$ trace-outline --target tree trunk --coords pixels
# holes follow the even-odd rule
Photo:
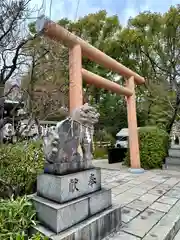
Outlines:
[[[174,112],[172,117],[167,125],[167,126],[166,130],[168,134],[170,134],[172,129],[172,127],[176,118],[178,112],[179,106],[180,105],[176,105],[175,108]]]
[[[42,133],[40,124],[38,119],[37,118],[36,116],[34,119],[36,126],[37,124],[38,130],[38,137],[41,137]]]
[[[0,144],[4,143],[3,142],[3,134],[4,118],[4,104],[5,100],[4,93],[4,84],[1,84],[0,87]]]

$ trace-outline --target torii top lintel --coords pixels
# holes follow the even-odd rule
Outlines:
[[[42,32],[43,34],[53,40],[61,42],[66,46],[70,48],[78,44],[81,46],[83,56],[84,56],[97,63],[125,77],[129,78],[133,76],[136,83],[137,84],[142,84],[145,82],[144,78],[139,75],[133,71],[121,64],[104,53],[91,45],[85,41],[75,35],[49,19],[44,16],[40,16],[37,21],[36,24],[36,28],[38,33]]]

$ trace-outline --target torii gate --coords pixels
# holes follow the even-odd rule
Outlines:
[[[137,125],[136,108],[135,84],[142,84],[145,82],[144,78],[139,75],[118,62],[99,50],[80,38],[73,34],[54,22],[50,20],[44,16],[40,16],[36,22],[37,32],[42,34],[47,37],[58,42],[61,42],[65,46],[69,48],[69,74],[70,78],[69,85],[69,106],[70,114],[76,108],[83,104],[83,95],[82,78],[89,84],[91,84],[97,87],[106,89],[118,94],[125,95],[127,104],[128,123],[129,135],[130,159],[132,172],[133,171],[137,172],[141,171],[138,137]],[[125,77],[126,77],[126,88],[118,84],[108,80],[82,68],[82,55],[97,63]]]

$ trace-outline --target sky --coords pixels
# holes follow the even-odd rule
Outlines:
[[[72,20],[76,20],[81,17],[90,13],[94,13],[100,10],[106,10],[110,16],[115,14],[118,15],[121,24],[125,25],[130,17],[134,17],[140,12],[147,11],[149,10],[155,12],[159,12],[163,13],[167,11],[171,5],[179,4],[179,0],[31,0],[30,5],[35,8],[39,9],[39,7],[43,5],[43,6],[39,12],[38,15],[44,14],[49,17],[54,21],[66,17]]]

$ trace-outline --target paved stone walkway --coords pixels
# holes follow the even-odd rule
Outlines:
[[[102,168],[102,186],[108,187],[112,189],[112,197],[113,203],[121,204],[122,208],[122,218],[123,224],[120,231],[113,234],[104,240],[137,240],[141,239],[146,240],[172,240],[170,239],[180,240],[180,232],[177,233],[180,228],[180,172],[165,170],[146,171],[145,173],[136,175],[129,173],[127,168],[121,166],[121,163],[108,165],[107,161],[96,160],[98,161],[94,161],[94,165]]]

